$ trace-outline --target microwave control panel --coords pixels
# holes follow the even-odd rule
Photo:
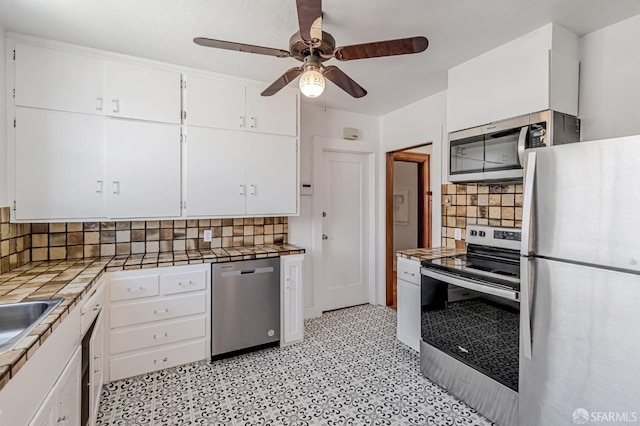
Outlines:
[[[542,123],[537,123],[530,125],[529,134],[529,147],[532,148],[544,147],[547,146],[546,142],[546,136],[547,132],[546,127],[546,122],[540,122]]]

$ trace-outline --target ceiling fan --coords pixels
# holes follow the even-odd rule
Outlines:
[[[195,43],[203,46],[286,58],[291,57],[303,62],[302,66],[291,68],[260,94],[264,96],[272,96],[300,75],[300,90],[306,96],[312,98],[319,96],[324,90],[326,78],[355,98],[366,96],[368,92],[336,66],[326,66],[322,63],[333,58],[342,61],[417,53],[427,50],[428,39],[422,36],[337,47],[334,39],[329,33],[322,31],[322,0],[296,0],[299,25],[300,30],[290,38],[288,51],[284,50],[199,37],[193,39]]]

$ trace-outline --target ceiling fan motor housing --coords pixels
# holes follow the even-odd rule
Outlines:
[[[311,50],[308,44],[301,37],[300,32],[296,32],[290,39],[289,44],[289,51],[291,56],[300,61],[304,61],[307,56],[311,55]],[[335,49],[335,40],[329,33],[322,31],[322,39],[319,46],[313,48],[314,56],[318,57],[321,62],[323,62],[330,59]]]

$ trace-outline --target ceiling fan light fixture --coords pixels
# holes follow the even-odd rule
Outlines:
[[[300,76],[299,85],[302,94],[309,98],[315,98],[319,96],[324,92],[325,86],[325,79],[320,71],[319,67],[312,65],[307,65],[303,74]]]

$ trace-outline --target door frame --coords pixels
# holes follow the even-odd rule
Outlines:
[[[430,154],[413,153],[405,151],[413,148],[404,148],[404,150],[388,152],[386,156],[386,187],[385,210],[386,214],[385,227],[385,261],[386,277],[385,281],[386,295],[385,299],[387,307],[393,305],[393,263],[394,249],[393,201],[394,183],[394,161],[401,161],[417,163],[418,171],[418,247],[431,247],[432,243],[432,193],[430,179]]]
[[[313,291],[313,305],[305,308],[305,318],[319,317],[322,313],[324,276],[323,271],[322,207],[324,196],[324,177],[323,158],[325,152],[338,152],[345,153],[366,154],[368,162],[368,174],[366,178],[369,183],[368,193],[369,201],[365,212],[368,212],[370,243],[365,249],[365,254],[368,265],[368,295],[369,303],[375,304],[376,297],[376,291],[375,287],[376,279],[375,257],[377,252],[378,238],[376,231],[377,221],[376,207],[377,179],[376,165],[378,148],[374,143],[361,141],[356,142],[339,139],[314,136],[313,141],[313,179],[312,222]]]

